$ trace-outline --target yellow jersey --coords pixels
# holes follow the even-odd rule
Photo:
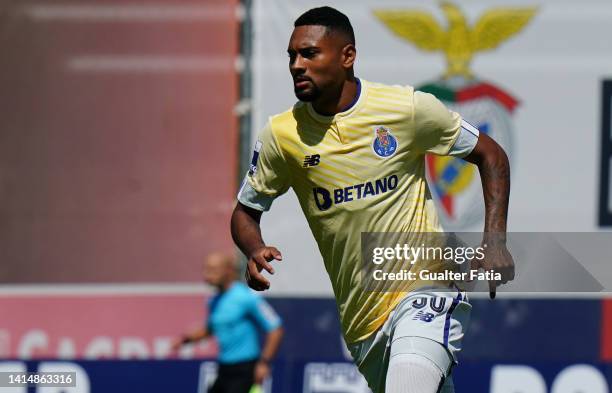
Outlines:
[[[338,307],[345,340],[350,343],[365,339],[379,328],[406,293],[430,283],[412,281],[400,291],[366,291],[360,281],[362,232],[438,232],[442,230],[426,181],[425,154],[466,156],[475,146],[474,131],[462,137],[462,120],[459,114],[450,111],[431,94],[416,92],[410,86],[391,86],[359,80],[358,98],[350,108],[333,116],[323,116],[315,112],[310,103],[299,102],[285,112],[271,117],[259,136],[249,171],[238,195],[239,202],[259,210],[268,210],[274,198],[293,188],[317,243],[332,284]]]

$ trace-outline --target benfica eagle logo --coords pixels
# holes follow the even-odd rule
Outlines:
[[[468,67],[475,53],[497,48],[501,43],[522,30],[536,13],[536,8],[494,8],[483,13],[474,25],[469,25],[461,10],[453,4],[446,2],[440,5],[448,22],[446,29],[441,26],[431,14],[418,10],[394,9],[375,10],[374,14],[397,36],[410,42],[423,51],[441,51],[446,55],[447,71],[436,81],[426,83],[416,89],[434,94],[451,109],[458,112],[468,121],[493,138],[512,156],[512,140],[513,132],[512,115],[519,102],[510,94],[489,82],[479,80]],[[439,208],[444,227],[451,230],[458,230],[482,221],[484,216],[483,199],[479,176],[475,167],[458,158],[429,155],[426,159],[428,177],[434,197]]]

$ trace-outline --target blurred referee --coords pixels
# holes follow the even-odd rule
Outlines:
[[[217,288],[218,293],[208,300],[209,317],[205,326],[176,340],[173,345],[173,350],[177,351],[182,345],[195,342],[212,335],[216,337],[219,345],[219,361],[218,376],[208,393],[248,393],[252,386],[261,384],[270,374],[270,364],[281,342],[283,333],[281,319],[267,302],[241,282],[237,281],[238,273],[238,264],[235,257],[219,253],[208,255],[203,267],[203,277],[205,282]],[[266,333],[262,350],[259,344],[258,327]]]

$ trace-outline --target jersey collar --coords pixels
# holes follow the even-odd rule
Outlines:
[[[340,118],[344,118],[349,116],[362,106],[365,99],[367,88],[367,84],[366,82],[356,77],[357,85],[357,94],[353,101],[341,112],[335,114],[331,116],[325,116],[320,114],[315,111],[310,102],[306,103],[308,113],[316,120],[320,122],[327,123],[332,122]]]

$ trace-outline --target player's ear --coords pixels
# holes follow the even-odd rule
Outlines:
[[[353,66],[356,59],[356,49],[354,45],[352,44],[348,44],[343,47],[342,52],[342,66],[345,68],[350,68]]]

